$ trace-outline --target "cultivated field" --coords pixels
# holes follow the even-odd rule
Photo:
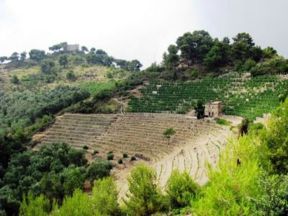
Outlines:
[[[119,159],[123,160],[123,164],[118,164],[114,170],[114,176],[117,178],[120,191],[120,196],[124,197],[127,187],[126,177],[132,165],[141,161],[149,164],[156,169],[160,185],[164,186],[173,169],[185,170],[191,174],[198,183],[203,184],[207,181],[207,163],[215,166],[221,150],[225,145],[226,139],[230,134],[230,129],[227,127],[223,127],[210,120],[198,120],[188,116],[176,114],[144,113],[112,114],[93,114],[89,115],[81,114],[71,114],[67,113],[57,118],[56,122],[51,128],[44,132],[43,137],[40,144],[36,145],[36,149],[43,145],[60,142],[66,143],[78,149],[85,149],[92,159],[98,157],[106,158],[109,153],[113,152],[114,157],[113,162],[115,165]],[[163,135],[164,131],[168,128],[174,128],[175,134],[169,139]],[[132,155],[137,158],[137,162],[131,162]],[[123,154],[128,154],[128,158],[123,158]]]
[[[278,75],[266,75],[254,77],[230,73],[224,76],[216,77],[209,77],[199,80],[184,82],[179,81],[175,82],[151,83],[140,90],[141,97],[133,97],[129,103],[129,111],[136,112],[152,112],[154,113],[166,111],[174,113],[187,113],[194,107],[198,100],[205,102],[220,100],[224,103],[224,113],[228,115],[235,115],[244,117],[253,120],[257,117],[261,117],[265,113],[269,113],[280,104],[279,96],[287,91],[288,87],[288,81],[285,77]]]

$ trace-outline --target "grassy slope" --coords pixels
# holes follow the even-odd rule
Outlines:
[[[101,66],[75,66],[64,68],[60,68],[54,81],[50,82],[45,81],[41,75],[40,66],[32,66],[34,67],[22,68],[9,71],[9,78],[11,79],[14,75],[17,76],[21,83],[17,86],[10,83],[5,83],[12,89],[31,89],[31,88],[39,90],[40,89],[47,88],[52,89],[60,85],[67,85],[80,88],[89,91],[92,95],[98,92],[103,89],[109,89],[114,87],[114,82],[122,80],[128,77],[129,72],[123,70]],[[70,71],[73,71],[76,76],[76,81],[70,81],[66,78],[66,74]]]

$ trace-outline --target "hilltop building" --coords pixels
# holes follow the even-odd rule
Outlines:
[[[223,103],[220,101],[212,101],[214,102],[210,102],[206,104],[205,105],[205,116],[212,117],[219,117],[222,113],[223,107]]]
[[[79,44],[68,44],[64,46],[64,52],[78,52],[79,50]]]

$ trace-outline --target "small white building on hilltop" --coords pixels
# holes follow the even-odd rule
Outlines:
[[[64,52],[78,52],[79,50],[79,44],[68,44],[64,46]]]
[[[205,116],[211,117],[215,118],[213,117],[220,117],[218,116],[222,115],[223,107],[223,103],[220,101],[214,101],[212,102],[206,103],[205,106]]]

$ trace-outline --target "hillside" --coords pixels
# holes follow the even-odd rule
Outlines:
[[[228,127],[221,126],[212,121],[198,120],[185,115],[168,114],[134,113],[121,115],[109,114],[67,114],[58,117],[54,125],[44,133],[35,135],[34,141],[41,142],[33,148],[39,150],[41,146],[50,145],[54,143],[68,143],[73,148],[86,151],[86,156],[90,161],[100,157],[105,159],[112,155],[114,156],[109,160],[118,166],[112,171],[115,173],[121,196],[125,196],[128,184],[125,180],[133,162],[130,158],[135,158],[138,162],[143,161],[156,168],[159,184],[164,187],[171,173],[174,169],[185,170],[199,183],[203,185],[207,180],[206,161],[215,167],[220,153],[225,146],[227,137],[231,135]],[[169,128],[173,128],[176,132],[169,139],[164,136],[164,132]]]
[[[253,120],[257,117],[261,117],[265,113],[269,113],[280,104],[282,94],[288,90],[288,76],[268,75],[253,77],[246,74],[231,73],[218,77],[209,77],[199,80],[182,82],[184,81],[172,82],[151,82],[139,91],[142,93],[137,97],[133,97],[129,102],[128,110],[132,112],[161,112],[186,113],[192,110],[196,107],[197,101],[201,101],[204,103],[211,101],[222,101],[224,104],[224,114],[231,115],[241,116]]]
[[[262,48],[256,45],[249,33],[238,33],[230,42],[229,38],[212,38],[208,32],[202,30],[184,34],[168,47],[160,64],[154,63],[141,72],[142,64],[137,60],[122,60],[108,55],[104,50],[69,44],[65,42],[49,46],[49,52],[36,49],[21,53],[15,52],[9,57],[1,57],[0,80],[0,215],[38,215],[67,215],[65,208],[73,215],[151,215],[161,213],[172,215],[254,215],[262,215],[266,212],[287,212],[287,185],[285,181],[287,170],[287,128],[288,60],[281,56],[272,47]],[[205,116],[205,104],[214,101],[223,102],[223,112],[216,118]],[[276,195],[275,202],[269,199],[270,190]],[[108,211],[104,212],[107,202]]]

